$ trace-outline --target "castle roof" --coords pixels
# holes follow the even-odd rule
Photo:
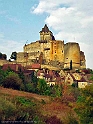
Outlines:
[[[41,31],[40,32],[40,33],[43,32],[51,32],[52,33],[49,29],[47,25],[45,23],[44,29],[43,27]]]

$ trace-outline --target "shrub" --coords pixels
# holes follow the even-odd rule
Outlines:
[[[52,117],[48,117],[45,122],[47,123],[45,124],[63,124],[60,119],[59,119],[55,116],[50,116]]]
[[[13,117],[15,113],[16,108],[15,107],[13,103],[11,101],[5,100],[2,98],[0,98],[0,120],[4,120],[13,119]]]
[[[72,113],[71,113],[67,114],[67,115],[64,119],[66,124],[78,124],[78,122]]]
[[[81,90],[81,95],[78,99],[76,105],[75,110],[80,119],[80,122],[83,124],[92,124],[93,122],[93,84],[90,86],[85,86],[87,87]]]
[[[12,72],[3,80],[3,81],[2,85],[6,88],[10,88],[20,90],[20,89],[22,82],[22,81],[16,73]]]

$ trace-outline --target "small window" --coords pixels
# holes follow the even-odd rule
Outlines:
[[[85,85],[83,82],[82,85]]]

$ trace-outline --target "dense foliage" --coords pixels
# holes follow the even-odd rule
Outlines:
[[[2,54],[0,51],[0,59],[2,60],[6,60],[7,59],[7,55],[6,54]]]
[[[75,111],[78,116],[74,117],[73,118],[73,113],[72,116],[68,116],[68,120],[66,117],[66,123],[69,124],[78,124],[79,121],[80,123],[81,124],[92,124],[93,122],[93,85],[87,86],[83,89],[78,89],[77,87],[69,86],[57,85],[53,85],[49,86],[44,79],[38,79],[34,73],[32,73],[31,79],[28,79],[20,69],[19,69],[18,73],[16,73],[9,68],[5,71],[2,70],[2,68],[0,68],[0,86],[7,87],[5,88],[10,88],[18,90],[22,90],[24,91],[36,93],[40,95],[46,95],[50,96],[52,101],[58,102],[58,101],[62,103],[60,104],[64,104],[67,106],[71,108],[74,108],[73,105],[75,106]],[[63,123],[62,121],[55,116],[48,117],[44,117],[40,112],[38,108],[39,104],[43,104],[42,105],[46,104],[44,100],[41,101],[41,103],[38,103],[38,106],[36,102],[30,99],[22,97],[17,97],[13,99],[7,98],[9,97],[1,96],[0,98],[0,120],[8,120],[23,121],[27,120],[28,121],[37,122],[37,121],[41,124],[49,123],[51,124],[55,122],[60,124]],[[91,76],[90,80],[93,80],[93,77]],[[91,73],[93,73],[92,70]]]
[[[78,115],[80,119],[81,124],[93,124],[93,85],[89,86],[85,87],[87,88],[81,90],[81,96],[78,98],[75,110]]]
[[[12,123],[11,121],[16,121],[18,124],[18,122],[22,122],[23,123],[25,121],[29,121],[29,123],[35,123],[39,122],[39,124],[42,123],[40,124],[44,124],[43,122],[43,118],[41,116],[40,112],[38,110],[38,105],[40,105],[36,102],[32,100],[34,99],[30,99],[23,97],[16,97],[12,98],[9,96],[6,97],[6,96],[1,95],[0,100],[0,120],[1,122],[8,121]]]
[[[12,59],[16,60],[17,56],[17,52],[12,52],[10,59]]]
[[[10,72],[5,78],[2,83],[2,87],[3,86],[6,88],[10,88],[20,90],[22,82],[22,81],[19,77],[18,75],[13,72]]]
[[[20,68],[18,72],[19,73],[15,73],[12,69],[11,71],[11,68],[9,68],[5,71],[3,71],[0,67],[0,85],[6,88],[10,88],[18,90],[22,90],[24,91],[36,93],[42,95],[46,95],[55,97],[59,97],[62,96],[62,85],[49,86],[44,79],[38,79],[36,75],[33,73],[32,74],[31,79],[28,79],[24,74]]]

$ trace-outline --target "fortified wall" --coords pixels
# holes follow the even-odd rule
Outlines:
[[[22,52],[17,53],[17,63],[19,63],[25,66],[27,65],[31,65],[33,63],[40,63],[42,65],[48,65],[56,67],[60,67],[62,69],[70,68],[75,69],[73,68],[78,69],[86,68],[85,60],[86,62],[84,52],[81,51],[80,48],[79,44],[75,42],[69,42],[65,44],[63,40],[55,40],[55,37],[54,37],[52,32],[49,29],[45,23],[44,29],[43,27],[42,30],[38,33],[40,33],[40,40],[39,40],[35,42],[33,42],[29,44],[25,44],[24,49],[24,51]]]

